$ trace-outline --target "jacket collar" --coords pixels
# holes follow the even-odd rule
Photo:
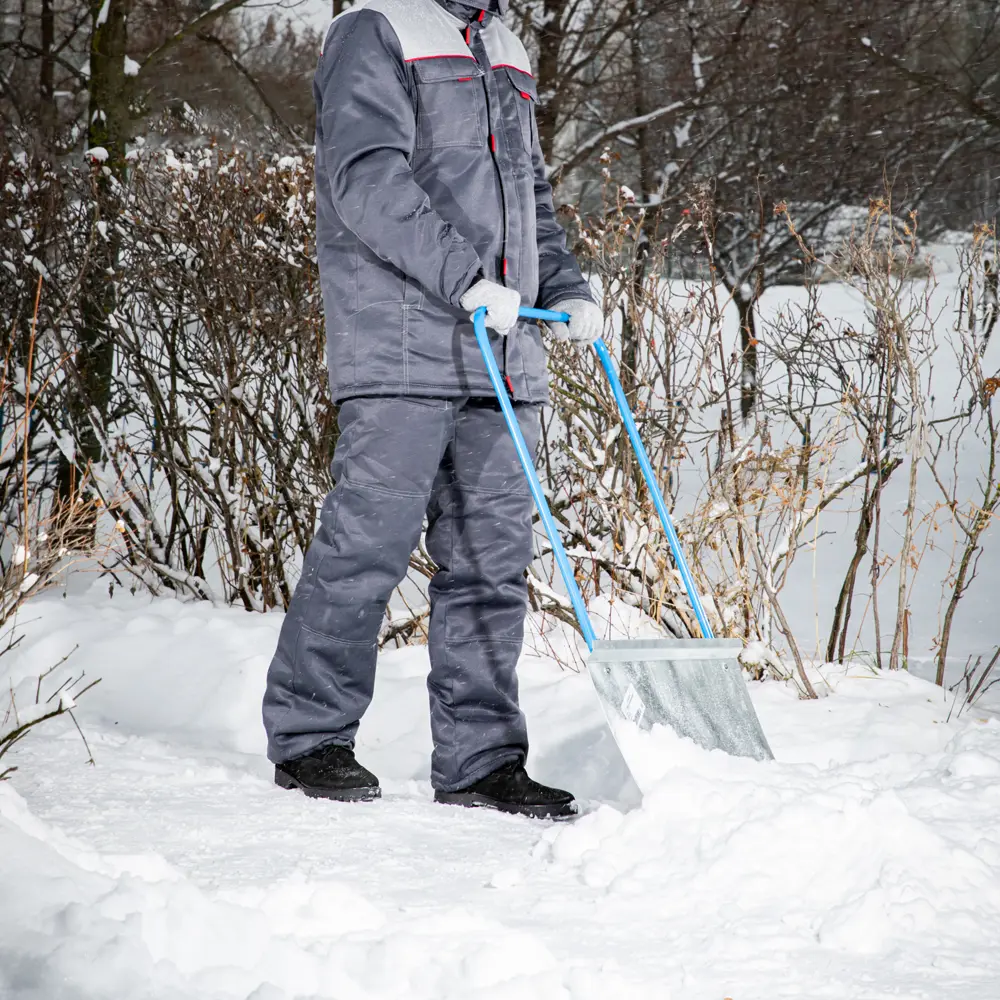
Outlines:
[[[491,21],[494,16],[502,16],[506,7],[506,0],[434,0],[437,4],[463,24],[468,24],[479,21],[481,16],[485,13],[480,23],[485,27]]]

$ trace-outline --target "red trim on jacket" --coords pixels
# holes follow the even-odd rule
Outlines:
[[[514,69],[534,79],[533,74],[519,67],[512,64],[501,63],[492,65],[490,69],[510,68]]]
[[[439,55],[434,55],[414,57],[404,60],[405,63],[435,59],[449,58],[470,59],[475,60],[475,57],[470,54],[441,54]]]

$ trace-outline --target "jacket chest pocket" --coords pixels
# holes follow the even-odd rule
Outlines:
[[[496,80],[504,99],[503,104],[511,110],[510,118],[512,127],[515,123],[520,136],[511,135],[512,139],[520,138],[524,150],[531,156],[535,135],[534,107],[537,102],[537,86],[532,76],[513,67],[504,67]]]
[[[416,60],[410,64],[413,68],[416,96],[416,149],[448,147],[481,147],[485,142],[485,126],[486,106],[482,83],[483,71],[474,60],[457,57],[441,57]]]

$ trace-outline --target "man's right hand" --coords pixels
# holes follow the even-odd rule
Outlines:
[[[461,296],[460,305],[471,314],[484,307],[488,310],[485,319],[486,326],[496,330],[501,336],[505,336],[516,326],[521,302],[520,292],[487,279],[479,279]]]

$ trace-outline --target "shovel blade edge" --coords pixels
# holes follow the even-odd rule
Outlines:
[[[657,640],[598,641],[588,660],[588,669],[614,734],[623,722],[647,731],[658,725],[669,727],[679,736],[688,738],[706,750],[719,749],[733,755],[764,761],[774,758],[754,709],[738,657],[743,645],[739,640]]]

